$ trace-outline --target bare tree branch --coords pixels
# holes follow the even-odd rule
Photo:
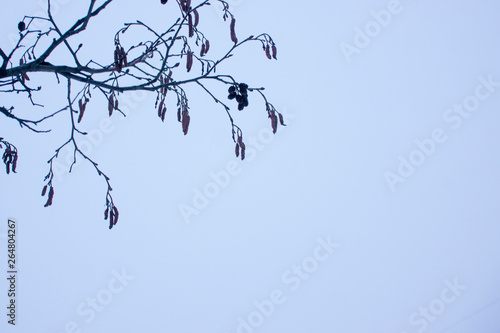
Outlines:
[[[179,11],[179,17],[165,31],[157,31],[141,21],[127,23],[115,33],[113,55],[109,54],[102,64],[93,59],[81,59],[78,52],[84,47],[82,42],[75,43],[82,31],[86,30],[92,19],[103,13],[114,0],[107,0],[98,6],[95,0],[90,0],[85,14],[66,31],[62,31],[52,13],[51,0],[47,0],[47,17],[25,16],[19,24],[19,39],[13,48],[7,53],[0,47],[2,62],[0,69],[0,92],[25,94],[33,106],[42,106],[36,102],[36,95],[42,87],[33,87],[30,78],[31,73],[47,73],[55,75],[60,85],[60,76],[66,80],[66,101],[65,106],[38,119],[24,119],[15,114],[14,108],[0,107],[0,114],[37,133],[45,133],[51,130],[37,127],[47,119],[69,111],[70,118],[70,137],[56,149],[54,154],[48,161],[49,169],[42,192],[43,196],[47,195],[46,207],[51,205],[54,195],[53,176],[53,163],[63,148],[69,146],[73,151],[73,161],[68,169],[70,173],[78,158],[85,160],[93,166],[98,176],[102,176],[107,185],[105,219],[109,219],[109,229],[117,223],[119,214],[111,195],[110,179],[89,156],[83,153],[78,144],[80,136],[87,135],[79,127],[91,97],[91,91],[96,89],[106,98],[110,117],[115,111],[124,114],[119,107],[120,94],[127,91],[145,91],[157,94],[155,108],[161,121],[165,120],[167,97],[175,93],[177,101],[177,118],[181,125],[183,133],[187,135],[191,117],[188,96],[184,87],[191,84],[201,87],[215,103],[222,106],[231,124],[231,136],[236,145],[235,154],[244,160],[245,150],[242,130],[235,122],[231,114],[232,110],[215,92],[207,88],[206,82],[215,82],[227,88],[229,100],[235,100],[240,111],[249,105],[249,93],[257,92],[264,100],[274,133],[279,123],[284,126],[282,115],[267,100],[262,87],[251,87],[227,74],[214,74],[223,62],[233,56],[236,50],[244,44],[255,41],[260,42],[267,58],[277,60],[277,48],[272,38],[265,33],[238,41],[236,34],[236,19],[230,11],[228,3],[222,0],[214,0],[222,4],[224,21],[230,19],[228,38],[234,43],[221,58],[212,59],[207,56],[211,49],[211,45],[205,34],[199,30],[200,13],[203,8],[210,4],[209,0],[202,0],[198,5],[192,5],[190,0],[173,0]],[[5,146],[3,161],[8,173],[15,170],[18,154],[15,146],[0,138],[0,149]],[[121,39],[125,38],[130,30],[143,31],[142,41],[135,45],[123,43]],[[56,50],[61,50],[68,55],[68,63],[55,62],[53,55]],[[48,23],[48,28],[37,30],[31,28],[37,20]],[[34,41],[25,45],[28,36],[34,37]],[[169,1],[161,0],[164,6]]]

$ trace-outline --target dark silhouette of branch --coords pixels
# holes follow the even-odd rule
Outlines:
[[[283,117],[266,98],[263,87],[251,87],[227,74],[215,74],[221,63],[233,56],[235,50],[244,44],[256,41],[260,42],[267,59],[277,59],[277,48],[272,38],[265,33],[238,41],[236,33],[236,20],[225,1],[218,0],[223,6],[223,21],[229,21],[229,37],[233,44],[220,59],[208,58],[212,45],[203,32],[199,30],[200,14],[204,7],[210,5],[209,0],[205,0],[196,5],[191,4],[191,0],[161,0],[158,10],[164,9],[161,5],[178,6],[179,16],[165,31],[156,31],[147,24],[140,21],[126,23],[114,35],[114,53],[109,55],[107,64],[100,64],[91,59],[83,61],[78,53],[84,46],[78,39],[78,35],[85,30],[95,17],[104,13],[113,0],[107,0],[98,5],[96,0],[90,0],[86,13],[64,32],[52,16],[51,1],[47,0],[47,17],[25,16],[18,26],[20,39],[8,53],[0,48],[1,65],[0,70],[0,92],[25,94],[35,108],[42,105],[36,103],[36,94],[43,88],[31,86],[30,73],[47,73],[55,75],[59,84],[66,82],[67,97],[65,106],[38,119],[25,119],[16,115],[13,107],[0,107],[0,114],[37,133],[50,132],[50,128],[40,128],[46,119],[68,112],[70,116],[70,137],[56,149],[54,154],[48,161],[49,169],[42,192],[42,196],[48,195],[45,206],[50,206],[54,197],[53,174],[53,161],[59,157],[59,153],[63,147],[70,146],[73,150],[73,161],[69,168],[70,173],[78,157],[92,164],[98,175],[103,177],[107,185],[105,219],[109,219],[110,230],[117,222],[119,214],[112,197],[110,179],[89,156],[83,153],[78,144],[79,137],[88,134],[79,128],[92,95],[90,90],[97,91],[106,98],[110,117],[115,112],[123,113],[119,107],[120,94],[127,91],[147,91],[157,94],[155,108],[161,121],[165,120],[167,96],[175,95],[177,102],[177,117],[185,136],[188,132],[191,117],[188,97],[183,87],[192,83],[201,87],[216,104],[220,104],[228,116],[230,122],[232,139],[236,145],[235,155],[244,159],[245,149],[242,130],[235,122],[231,114],[231,108],[206,87],[205,81],[213,81],[228,87],[228,100],[236,100],[238,110],[242,111],[248,104],[249,93],[257,92],[264,100],[274,133],[279,123],[284,126]],[[18,156],[17,148],[0,137],[0,149],[4,149],[3,159],[7,172],[15,171]],[[142,31],[144,39],[135,46],[122,41],[130,30]],[[56,63],[52,56],[56,50],[65,52],[68,56],[68,63]],[[43,21],[49,25],[43,30],[32,29],[35,21]],[[179,72],[192,76],[185,79],[177,79]],[[30,43],[28,37],[32,37],[34,41]]]

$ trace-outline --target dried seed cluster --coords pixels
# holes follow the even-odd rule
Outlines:
[[[248,85],[244,83],[239,83],[241,84],[230,86],[228,90],[229,96],[228,94],[228,99],[233,100],[231,99],[235,99],[238,103],[238,110],[241,111],[246,107],[249,105],[248,100]]]

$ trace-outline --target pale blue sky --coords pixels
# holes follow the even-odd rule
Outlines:
[[[163,124],[156,115],[153,95],[127,94],[119,101],[129,116],[108,118],[106,104],[95,101],[86,111],[85,129],[93,135],[81,142],[110,177],[121,220],[110,232],[103,217],[106,186],[87,163],[80,163],[70,175],[64,169],[70,157],[65,150],[60,154],[53,207],[44,208],[45,198],[40,197],[48,159],[69,134],[65,115],[46,123],[56,129],[49,135],[34,135],[4,118],[0,124],[0,135],[15,143],[20,151],[18,174],[0,174],[0,255],[5,273],[7,217],[18,220],[19,289],[17,327],[11,328],[2,312],[1,332],[137,332],[216,333],[445,332],[499,332],[500,168],[499,124],[500,90],[499,4],[494,1],[445,1],[438,4],[422,1],[332,1],[313,5],[300,1],[231,0],[238,38],[267,31],[278,44],[278,61],[268,61],[258,43],[241,48],[218,72],[231,74],[252,86],[265,86],[267,97],[285,117],[286,126],[273,136],[262,100],[251,94],[249,108],[234,115],[246,138],[249,157],[243,162],[235,158],[229,123],[222,109],[196,86],[186,88],[191,108],[191,124],[188,136],[183,136],[172,105]],[[116,0],[84,33],[82,55],[105,63],[112,58],[114,33],[123,23],[139,19],[159,28],[171,22],[172,0],[164,7],[157,1]],[[203,9],[200,26],[210,40],[212,56],[223,55],[231,45],[228,28],[214,6]],[[6,51],[23,15],[39,15],[45,1],[25,0],[22,5],[10,3],[2,16],[0,46]],[[61,108],[65,92],[51,76],[32,78],[45,80],[46,87],[37,97],[49,109]],[[66,27],[85,10],[86,1],[60,0],[56,20]],[[14,96],[3,95],[2,104],[31,115],[40,112]],[[6,280],[0,284],[1,304],[6,304]],[[224,99],[226,87],[214,89]],[[53,61],[66,59],[61,53]]]

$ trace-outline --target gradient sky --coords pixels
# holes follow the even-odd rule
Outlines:
[[[17,174],[0,174],[0,253],[3,276],[7,276],[7,218],[17,220],[18,288],[17,328],[6,323],[7,281],[0,282],[2,332],[173,332],[178,333],[355,332],[388,333],[441,332],[500,332],[500,220],[500,130],[500,90],[499,3],[495,1],[443,1],[438,4],[427,1],[325,1],[314,5],[301,1],[229,0],[235,19],[238,38],[267,31],[278,44],[278,61],[269,61],[258,43],[244,46],[218,70],[254,87],[266,87],[266,96],[284,116],[286,124],[274,136],[260,96],[251,94],[249,108],[234,114],[247,142],[248,154],[246,161],[236,159],[227,115],[198,86],[186,87],[192,111],[189,134],[184,136],[172,105],[163,124],[155,114],[153,94],[124,94],[119,102],[128,115],[108,118],[106,104],[97,100],[88,106],[82,127],[92,135],[80,142],[110,178],[121,219],[111,232],[103,219],[106,185],[88,163],[81,162],[68,174],[69,151],[60,152],[53,205],[47,209],[40,194],[48,168],[46,161],[67,138],[69,119],[63,115],[47,122],[54,132],[35,135],[2,117],[0,135],[18,146],[20,153]],[[112,61],[114,33],[125,23],[139,19],[159,29],[170,24],[175,14],[173,0],[163,7],[158,1],[115,0],[73,44],[83,42],[82,57],[104,63]],[[5,5],[1,22],[0,48],[9,51],[22,15],[41,15],[46,1],[27,0]],[[223,22],[215,5],[202,10],[200,26],[210,40],[212,57],[221,56],[231,45],[228,23]],[[57,86],[54,76],[33,75],[33,81],[44,80],[44,89],[35,97],[50,111],[64,106],[64,86]],[[56,20],[65,28],[84,12],[88,1],[57,0]],[[21,115],[35,115],[48,112],[32,107],[21,97],[2,95],[2,106],[14,105]],[[122,36],[124,44],[137,41],[142,35],[132,34]],[[219,97],[225,98],[227,87],[212,86]],[[68,61],[64,54],[55,54],[53,63]]]

